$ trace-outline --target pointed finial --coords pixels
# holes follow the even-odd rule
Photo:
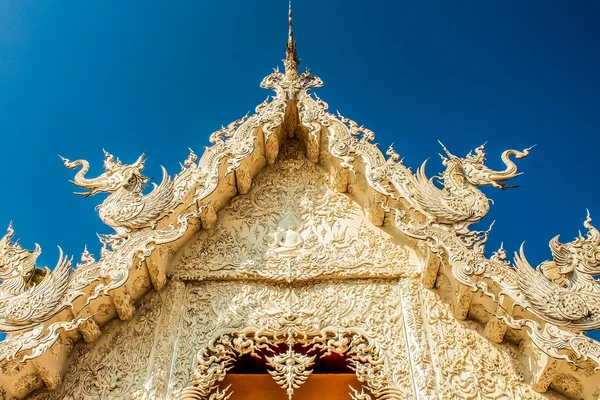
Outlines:
[[[13,224],[10,220],[7,230],[7,232],[4,237],[0,238],[0,249],[8,247],[10,247],[12,242],[12,238],[14,234]]]
[[[451,158],[455,156],[454,155],[448,151],[448,150],[443,143],[439,140],[438,141],[439,145],[440,144],[444,151],[447,155],[447,156]],[[440,155],[442,158],[443,159],[445,157],[440,154]]]
[[[288,20],[288,46],[294,45],[293,44],[294,40],[293,39],[293,26],[292,9],[292,5],[291,0],[289,1]]]
[[[288,78],[292,80],[297,78],[298,74],[298,66],[300,62],[300,59],[298,59],[296,51],[296,44],[294,40],[293,34],[292,15],[292,11],[291,0],[290,0],[289,4],[288,19],[288,40],[286,46],[286,57],[284,61],[285,73]]]

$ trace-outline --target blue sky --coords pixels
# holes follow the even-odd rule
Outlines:
[[[581,228],[587,207],[600,226],[600,204],[595,159],[600,145],[600,46],[599,3],[591,1],[394,1],[298,0],[294,2],[294,26],[302,70],[308,65],[326,84],[317,94],[339,112],[374,130],[383,151],[393,142],[407,165],[417,168],[428,157],[429,176],[440,171],[438,138],[454,153],[461,156],[487,140],[490,166],[501,167],[499,156],[503,149],[538,145],[529,157],[518,164],[524,175],[514,180],[519,189],[486,191],[495,202],[485,224],[496,221],[488,246],[490,253],[503,241],[510,255],[525,240],[528,260],[536,264],[550,257],[548,242],[555,234],[570,242]],[[270,94],[257,85],[283,59],[287,26],[287,0],[222,1],[0,1],[0,183],[0,230],[12,219],[22,244],[31,248],[36,241],[44,248],[39,264],[53,266],[58,256],[57,244],[77,259],[86,243],[96,255],[99,247],[96,233],[109,233],[94,209],[102,197],[84,198],[73,195],[72,172],[63,166],[57,154],[73,159],[84,158],[92,162],[92,173],[101,173],[102,147],[129,163],[147,150],[147,174],[160,179],[160,164],[175,174],[191,147],[200,154],[211,132],[246,113]]]

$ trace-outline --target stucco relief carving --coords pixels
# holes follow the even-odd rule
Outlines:
[[[404,249],[404,244],[381,230],[375,230],[365,218],[362,209],[349,197],[328,187],[327,173],[308,161],[296,141],[291,141],[281,151],[280,157],[275,165],[267,168],[256,177],[248,195],[236,197],[221,213],[218,222],[211,231],[202,231],[187,248],[182,251],[178,262],[174,266],[170,276],[179,279],[197,279],[247,277],[256,277],[280,280],[305,280],[317,277],[350,276],[408,276],[418,273],[408,262],[409,250]]]
[[[179,328],[183,321],[182,317],[183,305],[186,294],[185,283],[177,281],[171,281],[162,294],[163,298],[162,307],[162,319],[157,327],[156,338],[152,353],[147,363],[147,368],[148,374],[142,387],[133,394],[130,400],[154,400],[165,399],[168,390],[169,372],[171,368],[171,364],[176,346],[175,339]]]
[[[276,232],[271,233],[267,240],[268,244],[268,249],[265,255],[265,260],[278,260],[282,258],[295,258],[302,257],[308,250],[303,248],[304,240],[300,232],[303,227],[302,221],[291,211],[287,211],[277,224]]]
[[[140,229],[146,227],[155,227],[158,220],[164,216],[168,211],[173,209],[184,200],[174,192],[174,183],[170,178],[165,168],[162,168],[162,181],[159,185],[153,184],[153,191],[146,195],[142,194],[150,179],[142,174],[145,163],[144,155],[140,156],[132,165],[124,164],[109,153],[104,151],[105,157],[104,164],[105,172],[96,178],[86,178],[85,174],[89,171],[89,163],[85,160],[78,160],[72,161],[61,157],[66,167],[73,169],[81,166],[72,183],[88,191],[77,194],[88,197],[98,193],[105,192],[110,194],[98,207],[99,215],[103,222],[116,230],[117,236],[124,238],[134,229]]]
[[[436,380],[437,381],[432,362],[431,346],[426,331],[426,324],[429,322],[424,319],[424,315],[427,316],[429,312],[423,307],[424,301],[423,290],[420,282],[416,279],[402,279],[399,283],[401,290],[401,299],[404,323],[411,364],[413,373],[413,380],[414,384],[417,389],[419,399],[439,399]]]
[[[276,383],[286,390],[289,399],[291,400],[294,394],[294,390],[299,388],[308,378],[312,372],[311,368],[314,364],[316,355],[308,356],[297,352],[292,348],[295,343],[292,335],[288,335],[291,339],[285,343],[289,346],[286,353],[276,354],[271,357],[266,357],[267,363],[273,369],[268,371],[271,376],[275,379]]]
[[[191,151],[179,174],[169,177],[164,170],[162,183],[145,195],[144,157],[127,166],[106,152],[104,174],[87,179],[88,162],[63,160],[69,168],[81,167],[73,182],[93,193],[109,193],[99,208],[101,219],[117,233],[100,237],[104,245],[99,261],[86,252],[72,274],[69,261],[61,255],[56,271],[43,275],[33,267],[39,250],[26,251],[11,243],[11,228],[0,249],[0,329],[29,328],[0,342],[0,377],[15,385],[8,390],[21,397],[38,388],[60,386],[61,372],[51,373],[44,360],[63,357],[81,333],[87,342],[100,338],[100,326],[93,319],[132,318],[135,308],[132,294],[161,289],[168,282],[163,264],[158,268],[152,257],[170,261],[192,218],[200,218],[203,230],[182,249],[169,273],[179,282],[169,286],[170,298],[158,314],[165,316],[155,344],[151,355],[132,352],[110,334],[94,346],[79,345],[73,373],[57,393],[73,390],[84,398],[126,398],[134,390],[135,400],[173,397],[190,383],[190,371],[199,368],[188,394],[214,400],[230,398],[231,391],[215,386],[237,355],[257,349],[268,350],[273,373],[288,393],[310,375],[310,361],[291,347],[283,354],[269,346],[293,335],[294,343],[314,350],[340,352],[362,360],[353,364],[366,387],[352,389],[351,398],[466,398],[470,399],[539,398],[524,382],[513,347],[494,345],[505,337],[521,342],[522,352],[533,360],[549,360],[535,390],[555,389],[575,398],[582,387],[591,395],[590,378],[600,367],[600,345],[580,331],[598,328],[597,281],[600,235],[588,218],[584,224],[588,232],[569,244],[551,240],[553,259],[533,269],[522,252],[510,263],[503,248],[488,259],[483,253],[489,232],[469,231],[469,226],[486,216],[490,203],[478,186],[508,187],[502,184],[518,175],[515,159],[525,158],[531,149],[504,151],[500,157],[507,168],[498,172],[487,167],[483,145],[462,158],[445,151],[439,185],[425,175],[424,163],[415,175],[390,147],[387,160],[374,143],[375,133],[345,116],[328,113],[328,104],[309,92],[323,83],[309,71],[299,74],[290,16],[285,72],[276,71],[264,78],[260,86],[274,90],[275,96],[256,107],[256,113],[227,125],[210,136],[211,145],[200,159]],[[142,328],[152,318],[144,299],[134,327],[123,330],[126,341],[137,340]],[[423,286],[454,295],[454,317],[448,315],[448,305],[410,279],[421,273]],[[492,308],[470,303],[476,291],[492,298]],[[507,297],[524,311],[512,317],[500,297]],[[469,316],[486,323],[483,340],[479,324],[455,321]],[[109,300],[92,313],[85,308],[101,296]],[[220,359],[221,367],[204,374],[202,368],[212,368],[212,356]],[[71,308],[87,290],[82,308]],[[420,268],[414,261],[416,252],[425,259]],[[126,364],[118,363],[116,349],[121,350]],[[206,284],[182,283],[186,280],[209,280]],[[176,330],[179,339],[176,345],[168,341]],[[221,210],[236,193],[240,194],[225,209]],[[425,311],[420,308],[424,298],[429,299]],[[229,280],[228,286],[211,280]],[[183,311],[177,299],[185,298]],[[56,398],[45,392],[41,398]],[[255,176],[266,163],[269,167]]]
[[[120,399],[129,399],[133,393],[143,386],[150,354],[155,343],[155,332],[161,320],[163,301],[160,293],[152,293],[142,300],[135,315],[132,319],[121,324],[115,322],[97,342],[89,343],[79,342],[71,355],[72,360],[66,373],[63,384],[56,391],[36,393],[28,398],[36,400],[82,399],[89,400]]]
[[[366,280],[337,282],[326,281],[315,284],[298,285],[251,283],[231,283],[210,282],[190,285],[188,289],[188,315],[202,316],[198,319],[188,318],[189,324],[183,329],[171,382],[171,393],[182,398],[207,399],[223,378],[237,356],[272,349],[279,343],[286,344],[291,334],[294,341],[308,350],[346,354],[360,379],[365,381],[370,391],[383,399],[409,398],[414,396],[411,381],[411,365],[408,357],[401,309],[398,303],[402,291],[395,281]],[[185,338],[196,339],[188,344]]]
[[[532,342],[546,354],[557,359],[564,359],[578,366],[592,359],[596,364],[600,363],[600,344],[576,330],[594,328],[597,323],[597,306],[592,299],[597,297],[597,285],[593,277],[597,273],[598,231],[591,224],[589,215],[584,224],[589,234],[576,238],[573,243],[562,244],[555,238],[549,243],[554,255],[554,260],[544,262],[536,271],[529,265],[521,248],[521,254],[515,254],[514,267],[506,259],[505,252],[502,248],[490,258],[484,256],[484,247],[488,232],[471,232],[467,235],[459,235],[435,225],[417,223],[409,213],[395,209],[395,224],[400,231],[411,237],[425,241],[433,252],[446,252],[453,277],[469,291],[478,291],[500,303],[493,290],[494,286],[518,305],[540,319],[523,316],[516,318],[501,312],[496,315],[506,326],[519,330],[525,329]],[[558,326],[577,329],[571,332]]]
[[[600,273],[600,233],[591,223],[589,212],[583,226],[587,229],[587,236],[580,235],[574,241],[565,244],[558,242],[558,235],[550,241],[550,246],[554,260],[543,262],[535,271],[527,260],[522,246],[520,253],[515,255],[515,264],[518,276],[518,284],[526,299],[530,310],[540,317],[557,325],[564,325],[581,330],[592,330],[600,328],[600,285],[594,277]]]
[[[92,262],[88,255],[87,262],[78,265],[78,268],[69,275],[67,288],[60,300],[60,304],[63,308],[73,304],[74,299],[84,295],[83,290],[90,282],[99,282],[91,293],[85,297],[86,304],[97,298],[125,285],[130,275],[130,268],[136,259],[140,263],[149,256],[156,245],[171,242],[180,238],[187,230],[191,219],[196,218],[200,215],[200,211],[181,214],[177,219],[177,225],[171,225],[164,229],[159,229],[135,232],[126,240],[110,251],[104,250],[102,258],[96,262]],[[72,331],[83,325],[90,320],[90,316],[79,316],[76,309],[75,318],[51,323],[47,326],[39,324],[32,329],[12,336],[0,343],[0,360],[4,360],[19,356],[21,361],[37,358],[50,348],[59,338],[61,333]],[[132,300],[125,295],[112,297],[118,309],[117,301],[123,301],[122,308],[133,313]],[[53,313],[45,317],[50,318],[59,311],[54,309]]]
[[[502,399],[563,399],[559,396],[551,393],[537,393],[525,381],[524,370],[519,360],[519,350],[511,345],[496,345],[489,341],[482,340],[482,327],[473,321],[458,321],[451,313],[449,305],[442,301],[437,293],[425,290],[423,292],[427,331],[432,341],[432,355],[442,398],[495,400]]]
[[[40,246],[36,244],[35,250],[27,250],[21,247],[17,241],[13,242],[14,231],[11,223],[8,228],[6,235],[0,239],[0,330],[7,332],[23,330],[34,326],[48,319],[66,306],[65,302],[61,302],[69,285],[71,262],[62,252],[59,246],[59,260],[52,271],[48,268],[40,269],[36,266],[37,259],[41,252]]]
[[[386,375],[391,372],[385,368],[385,355],[376,341],[372,340],[360,329],[328,327],[320,331],[307,331],[288,327],[277,331],[271,332],[258,328],[247,328],[240,332],[225,332],[213,343],[199,355],[199,366],[193,377],[191,384],[174,397],[178,400],[197,400],[206,399],[218,390],[217,384],[225,377],[227,371],[232,367],[236,357],[246,354],[261,358],[260,352],[275,352],[274,347],[283,342],[290,342],[290,337],[310,354],[321,352],[324,356],[333,353],[342,354],[347,357],[359,380],[365,382],[369,390],[382,400],[406,398],[407,393],[397,389]],[[274,367],[269,372],[275,380],[286,392],[290,400],[293,398],[294,390],[307,380],[311,372],[310,368],[317,355],[308,356],[297,353],[289,346],[287,352],[265,357],[269,366]]]
[[[441,177],[441,187],[437,187],[426,177],[422,167],[415,175],[402,162],[399,155],[391,148],[387,153],[390,158],[386,160],[383,155],[371,142],[375,136],[371,131],[340,115],[336,117],[327,111],[328,105],[319,98],[300,93],[298,98],[301,123],[315,131],[326,131],[328,152],[339,161],[339,165],[357,176],[362,175],[366,184],[380,195],[399,201],[400,209],[387,208],[386,201],[376,198],[372,206],[375,215],[395,210],[403,222],[395,225],[407,236],[426,241],[434,252],[446,251],[455,278],[472,291],[480,291],[493,297],[495,293],[486,286],[491,281],[516,304],[522,306],[544,320],[555,324],[560,318],[560,325],[579,325],[587,330],[595,326],[593,298],[597,295],[581,288],[553,286],[541,278],[539,273],[529,274],[530,267],[517,276],[504,259],[484,257],[483,249],[489,232],[470,231],[468,226],[487,215],[489,201],[477,187],[489,185],[503,189],[508,187],[501,183],[518,175],[517,167],[511,157],[519,159],[528,156],[531,147],[522,151],[510,150],[503,152],[501,157],[506,167],[504,171],[495,171],[485,166],[486,155],[482,145],[462,159],[444,149],[448,157],[441,157],[446,168]],[[600,345],[581,334],[544,325],[526,317],[516,321],[501,315],[505,322],[516,329],[527,327],[531,340],[548,355],[578,363],[590,358],[599,363]],[[559,268],[547,269],[545,275],[556,283],[557,279],[567,286],[569,282]],[[551,297],[560,299],[558,303],[562,310],[551,310],[544,306]],[[557,263],[568,269],[573,260],[559,256]],[[595,276],[595,268],[589,267],[585,274]],[[473,295],[466,292],[460,299],[466,301]],[[585,282],[580,268],[578,282]],[[585,251],[593,256],[596,246]]]
[[[428,178],[425,174],[425,161],[414,175],[407,173],[406,168],[399,163],[391,164],[392,183],[402,196],[406,199],[417,209],[425,214],[433,222],[452,225],[454,229],[464,233],[468,232],[468,226],[482,219],[489,210],[489,200],[478,187],[483,186],[491,186],[501,189],[506,189],[512,187],[502,183],[519,175],[516,164],[510,159],[511,155],[520,160],[529,154],[531,147],[522,151],[512,150],[503,151],[501,158],[506,167],[504,171],[494,171],[485,165],[486,158],[485,144],[477,148],[474,153],[470,152],[463,158],[454,155],[442,144],[443,149],[447,156],[441,156],[445,169],[439,178],[443,188],[438,188],[433,182],[433,178]],[[388,152],[394,161],[397,157],[390,148]]]

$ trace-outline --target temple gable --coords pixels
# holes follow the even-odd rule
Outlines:
[[[529,156],[531,148],[506,150],[499,156],[504,166],[500,171],[489,168],[484,144],[460,158],[442,144],[444,171],[435,179],[426,175],[425,162],[414,172],[391,146],[384,155],[374,142],[375,133],[348,118],[330,113],[328,104],[312,92],[324,83],[309,71],[299,73],[290,6],[284,71],[275,70],[261,81],[261,87],[273,90],[275,95],[257,106],[255,111],[209,135],[211,144],[199,158],[192,150],[177,174],[171,175],[163,168],[162,182],[150,189],[143,155],[129,164],[104,151],[104,173],[89,178],[90,162],[63,158],[66,167],[77,170],[72,181],[86,197],[105,192],[106,196],[96,209],[112,233],[99,235],[102,247],[97,258],[85,249],[78,264],[60,252],[54,270],[37,266],[40,247],[30,250],[20,247],[11,224],[0,242],[0,329],[10,334],[0,344],[0,399],[244,400],[269,391],[268,399],[307,400],[334,387],[331,399],[599,399],[600,344],[584,333],[600,327],[599,285],[600,235],[589,214],[583,223],[586,231],[570,242],[550,241],[553,258],[535,267],[528,263],[523,247],[511,261],[502,247],[488,257],[484,248],[491,230],[477,232],[470,227],[485,218],[492,203],[480,187],[510,188],[509,181],[519,175],[517,160]]]

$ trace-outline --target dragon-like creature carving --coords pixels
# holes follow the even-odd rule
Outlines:
[[[600,232],[592,225],[589,211],[583,226],[588,230],[586,236],[580,235],[574,241],[565,244],[558,242],[559,236],[554,237],[549,243],[554,260],[542,262],[535,271],[527,260],[522,246],[519,254],[515,254],[514,262],[518,275],[518,284],[525,297],[526,303],[526,308],[539,317],[560,326],[566,326],[579,330],[591,330],[600,328],[600,286],[593,276],[600,274]]]
[[[407,175],[401,173],[403,179],[397,180],[400,184],[395,185],[412,204],[420,211],[427,215],[431,222],[453,225],[458,231],[465,231],[469,225],[478,222],[487,214],[491,200],[477,187],[481,186],[491,186],[501,189],[505,189],[513,187],[502,183],[519,175],[516,165],[511,158],[511,155],[518,159],[526,158],[533,147],[521,151],[513,150],[507,150],[502,153],[501,158],[506,167],[503,171],[495,171],[485,165],[486,158],[485,144],[480,146],[474,152],[469,152],[465,158],[458,157],[449,152],[441,142],[447,157],[440,155],[445,169],[438,178],[443,186],[441,190],[425,173],[426,160],[413,176],[412,172],[407,180],[403,178]],[[407,169],[400,165],[398,168]]]
[[[52,272],[48,268],[36,269],[36,261],[41,252],[41,247],[37,243],[34,250],[26,250],[17,243],[12,241],[14,231],[11,224],[8,228],[7,233],[0,241],[0,331],[11,332],[26,329],[46,321],[57,313],[62,307],[61,301],[67,289],[70,275],[71,261],[64,256],[61,249],[58,263]]]
[[[78,160],[72,161],[61,157],[66,167],[73,169],[82,166],[71,182],[77,186],[89,190],[82,193],[75,193],[87,197],[102,192],[111,193],[97,208],[100,216],[104,223],[115,229],[117,236],[122,238],[126,237],[134,230],[149,227],[154,227],[158,221],[178,204],[180,197],[175,195],[174,183],[170,178],[165,168],[161,167],[163,172],[162,181],[159,185],[152,183],[153,189],[149,194],[142,194],[150,179],[142,174],[145,162],[144,155],[140,156],[132,165],[124,164],[109,153],[104,151],[105,157],[104,164],[105,172],[96,178],[85,178],[86,174],[89,170],[89,163],[85,160]]]

